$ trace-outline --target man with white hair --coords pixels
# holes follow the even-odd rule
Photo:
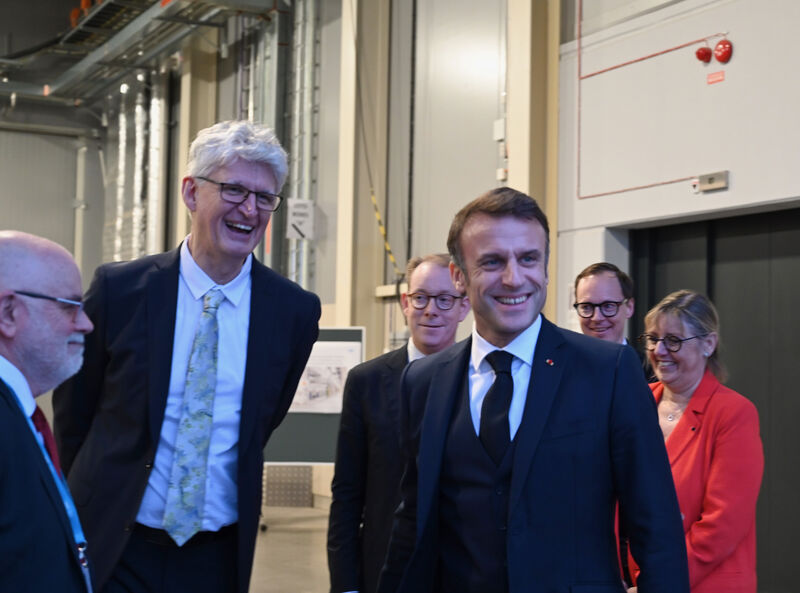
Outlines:
[[[251,253],[263,237],[272,212],[278,208],[288,167],[285,153],[271,129],[246,121],[227,121],[200,131],[190,148],[188,171],[182,182],[182,197],[192,219],[191,234],[173,251],[128,262],[100,266],[86,297],[86,310],[98,328],[86,348],[86,362],[81,372],[54,394],[58,448],[94,555],[97,586],[104,592],[247,592],[261,504],[263,447],[285,415],[318,332],[320,300],[255,260]]]
[[[91,590],[85,538],[68,487],[62,475],[53,437],[47,421],[34,399],[49,391],[78,371],[83,361],[84,336],[93,330],[92,323],[82,310],[80,273],[70,253],[59,245],[41,237],[15,231],[0,231],[0,588],[4,591],[51,591],[83,593]]]

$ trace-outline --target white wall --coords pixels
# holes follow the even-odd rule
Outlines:
[[[699,43],[583,80],[580,84],[580,145],[578,139],[577,41],[562,46],[561,60],[558,248],[559,252],[558,322],[568,326],[574,322],[567,291],[570,281],[586,264],[607,259],[627,270],[627,229],[794,206],[800,201],[800,178],[794,173],[800,162],[800,83],[795,73],[795,32],[800,19],[800,4],[794,0],[685,0],[582,38],[582,71],[584,75],[724,31],[734,47],[732,60],[725,66],[714,60],[706,66],[694,57]],[[725,191],[695,195],[686,181],[629,191],[625,189],[729,169],[731,186]],[[708,73],[724,71],[725,81],[707,85]],[[610,192],[604,196],[578,198],[582,196]],[[713,48],[718,38],[708,43]]]

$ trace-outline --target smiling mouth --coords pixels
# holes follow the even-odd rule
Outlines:
[[[515,305],[523,303],[529,298],[528,295],[521,295],[523,296],[511,297],[496,297],[496,300],[502,304],[509,305]]]
[[[226,226],[231,229],[237,232],[248,233],[252,232],[254,227],[252,226],[240,223],[226,222]]]

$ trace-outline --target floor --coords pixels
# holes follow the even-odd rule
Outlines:
[[[269,528],[258,533],[256,546],[250,593],[326,593],[329,589],[326,550],[326,537],[328,517],[328,511],[310,507],[264,507],[264,516],[262,520]]]

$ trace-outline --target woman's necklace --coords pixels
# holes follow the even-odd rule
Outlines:
[[[688,401],[684,403],[680,403],[673,401],[662,401],[662,405],[672,407],[672,410],[670,411],[665,410],[665,419],[669,422],[676,422],[682,415],[685,409],[688,404]]]

